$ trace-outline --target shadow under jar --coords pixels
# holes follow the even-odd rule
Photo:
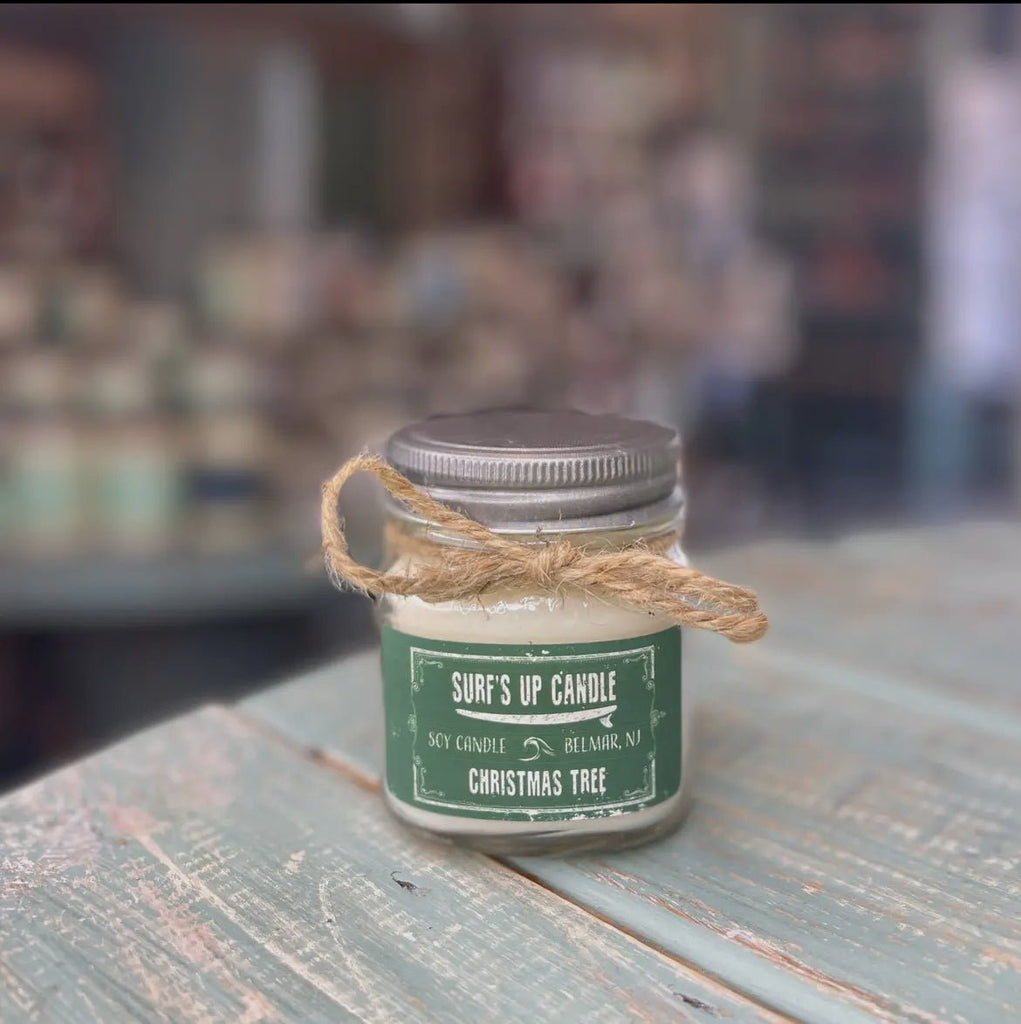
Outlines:
[[[679,823],[685,811],[686,702],[681,697],[681,630],[669,619],[574,588],[513,590],[487,587],[476,597],[431,604],[417,597],[386,595],[379,601],[386,737],[385,799],[392,813],[413,828],[493,853],[516,854],[623,848],[665,834]],[[650,423],[571,412],[492,412],[432,419],[400,430],[388,443],[387,456],[395,467],[434,498],[484,524],[494,532],[533,546],[564,537],[587,550],[614,550],[640,543],[686,565],[680,542],[683,502],[678,477],[680,443],[676,432]],[[387,566],[410,568],[469,544],[387,499]]]

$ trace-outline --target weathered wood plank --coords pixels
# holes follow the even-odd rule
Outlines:
[[[967,716],[976,711],[998,717],[1006,709],[1021,723],[1021,694],[1017,670],[1021,656],[1021,523],[973,523],[947,527],[893,530],[853,536],[829,544],[771,542],[718,554],[706,560],[708,570],[757,588],[771,617],[771,631],[762,651],[795,650],[834,661],[838,674],[842,667],[861,674],[865,686],[886,686],[893,674],[908,701],[917,700],[918,691],[956,701],[956,712]]]
[[[377,779],[383,760],[382,694],[380,672],[380,656],[378,648],[370,648],[301,676],[291,681],[269,688],[241,702],[240,707],[246,712],[267,723],[314,754],[325,752],[336,756],[371,779]]]
[[[696,806],[678,835],[648,848],[610,857],[514,862],[532,876],[640,936],[796,1017],[812,1020],[1002,1021],[1021,1018],[1021,743],[922,708],[912,709],[853,687],[828,685],[814,665],[785,652],[781,669],[760,653],[769,643],[739,650],[711,637],[689,634],[685,676],[700,695],[694,725]],[[379,671],[370,653],[252,699],[246,707],[296,739],[363,767],[378,765]]]
[[[160,727],[12,795],[0,803],[0,1021],[161,1022],[380,1021],[688,1020],[778,1020],[777,1016],[639,942],[486,857],[417,840],[396,827],[359,781],[309,759],[234,712],[210,709]]]

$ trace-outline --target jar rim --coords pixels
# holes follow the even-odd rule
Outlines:
[[[534,519],[514,521],[488,522],[472,514],[471,510],[452,502],[446,502],[456,509],[482,522],[493,532],[500,535],[516,535],[523,537],[538,534],[548,537],[646,530],[652,532],[669,529],[684,514],[684,499],[682,489],[678,486],[668,498],[652,504],[599,516],[579,516],[544,520]],[[384,500],[385,513],[391,519],[425,529],[435,525],[432,521],[411,511],[387,494]]]

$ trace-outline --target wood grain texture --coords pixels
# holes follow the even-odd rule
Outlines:
[[[697,695],[693,733],[696,808],[678,835],[647,848],[611,857],[514,861],[531,876],[662,948],[793,1016],[814,1021],[996,1022],[1021,1018],[1021,751],[1010,715],[999,731],[957,718],[958,701],[937,689],[929,707],[923,686],[911,683],[915,705],[853,679],[835,681],[827,649],[810,658],[774,640],[740,650],[711,637],[688,634],[684,676]],[[252,699],[246,707],[301,743],[323,748],[364,769],[378,766],[379,683],[374,654],[368,654]]]
[[[949,701],[948,709],[969,719],[995,721],[1007,709],[1021,723],[1021,690],[1017,669],[1021,656],[1021,522],[988,522],[864,533],[828,543],[769,542],[719,554],[707,560],[709,570],[757,588],[773,624],[764,651],[792,650],[833,661],[838,678],[843,668],[853,671],[865,687],[895,688],[907,704],[939,697]]]
[[[393,825],[361,781],[307,757],[234,712],[211,708],[158,728],[16,793],[0,803],[3,843],[0,872],[0,1021],[161,1022],[381,1021],[639,1021],[778,1020],[773,1014],[630,937],[486,857],[417,840]]]

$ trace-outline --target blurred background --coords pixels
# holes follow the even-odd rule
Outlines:
[[[318,546],[318,484],[344,458],[417,416],[500,405],[568,406],[654,418],[683,428],[693,551],[774,534],[824,536],[877,524],[1016,512],[1021,492],[1021,38],[1016,5],[360,4],[165,5],[7,4],[0,7],[0,787],[196,702],[231,698],[372,638],[368,602],[335,593],[305,565]],[[368,496],[351,494],[351,529],[370,558],[377,526]]]

